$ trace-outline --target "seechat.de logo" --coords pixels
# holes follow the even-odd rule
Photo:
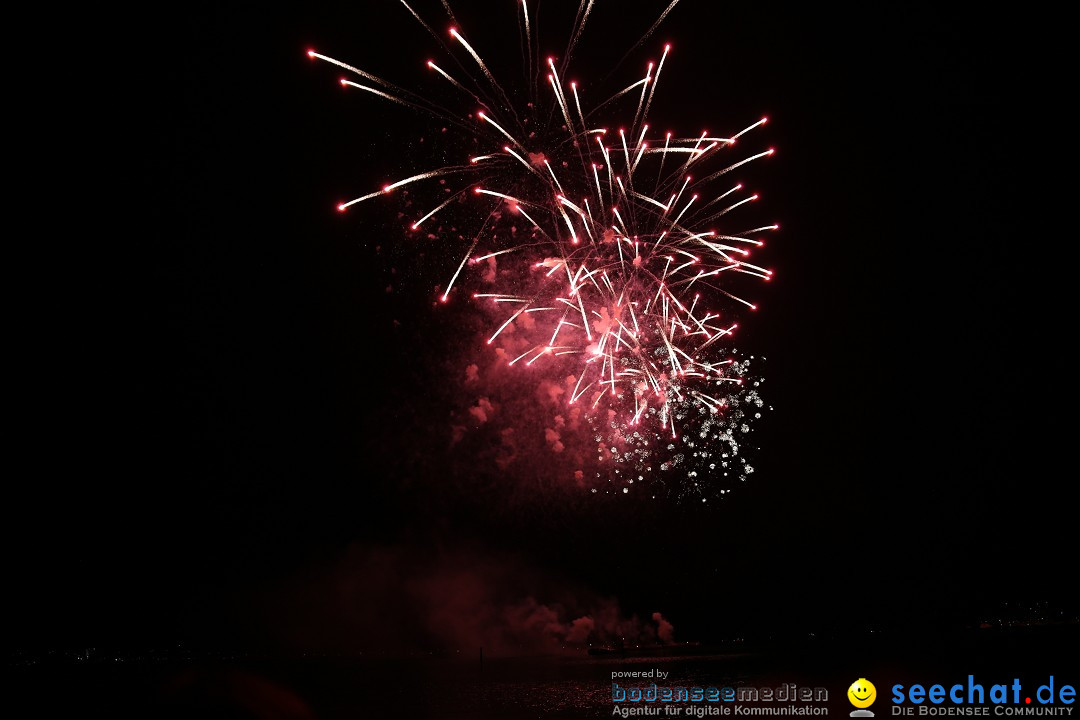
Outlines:
[[[851,704],[857,709],[850,713],[850,717],[874,717],[874,713],[866,709],[873,704],[876,698],[876,688],[872,683],[864,678],[860,678],[851,684],[847,692],[847,696]]]

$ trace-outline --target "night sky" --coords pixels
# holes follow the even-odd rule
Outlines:
[[[444,361],[471,309],[466,301],[436,309],[431,289],[448,278],[448,258],[400,251],[394,201],[339,215],[333,205],[409,172],[424,122],[336,85],[337,74],[305,57],[309,47],[415,87],[434,43],[396,2],[276,11],[203,9],[138,19],[139,31],[104,42],[74,41],[50,61],[49,74],[71,80],[35,105],[35,218],[11,242],[27,259],[9,268],[25,291],[15,306],[13,454],[7,485],[9,637],[25,653],[106,645],[131,652],[183,642],[204,649],[336,650],[427,641],[368,631],[318,599],[351,571],[373,597],[395,592],[370,555],[420,574],[445,561],[506,568],[531,592],[613,597],[625,613],[664,613],[682,640],[971,624],[1018,599],[1070,606],[1075,513],[1071,269],[1066,262],[1073,209],[1064,195],[1068,135],[1054,128],[1067,72],[1053,17],[929,12],[886,6],[851,15],[830,9],[685,1],[613,77],[627,79],[669,39],[674,45],[653,116],[685,131],[733,131],[769,115],[761,139],[779,152],[754,179],[783,231],[770,243],[769,263],[778,272],[740,343],[766,358],[763,393],[774,410],[758,424],[755,476],[725,501],[708,507],[551,493],[523,503],[512,489],[524,479],[473,463],[444,440],[457,389]],[[600,81],[666,5],[648,2],[641,12],[600,12],[584,39],[575,74]],[[459,2],[454,10],[497,74],[519,77],[513,9]],[[544,6],[547,48],[558,55],[573,11]],[[442,28],[438,8],[417,5]]]

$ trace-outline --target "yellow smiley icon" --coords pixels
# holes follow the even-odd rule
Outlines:
[[[864,678],[861,678],[852,683],[847,692],[848,698],[852,705],[857,708],[866,708],[873,704],[876,698],[876,689],[874,685]]]

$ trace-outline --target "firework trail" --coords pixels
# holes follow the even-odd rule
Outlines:
[[[561,401],[586,419],[597,444],[597,461],[614,463],[627,486],[655,470],[668,470],[692,455],[687,478],[693,493],[705,496],[706,476],[734,463],[752,406],[763,407],[745,360],[736,360],[730,346],[738,312],[758,308],[734,280],[770,281],[774,272],[756,263],[754,255],[778,224],[748,227],[738,221],[740,209],[759,198],[732,178],[732,171],[771,156],[774,151],[742,140],[768,121],[765,117],[726,137],[704,131],[688,138],[654,132],[647,119],[672,47],[665,44],[658,63],[649,62],[642,77],[591,108],[584,106],[579,84],[567,76],[571,55],[593,13],[594,0],[582,0],[564,57],[540,57],[528,0],[520,0],[518,17],[528,103],[516,105],[443,1],[451,25],[442,36],[403,0],[400,4],[440,43],[450,62],[426,61],[433,80],[447,84],[460,102],[460,113],[312,49],[307,55],[349,72],[340,85],[431,115],[462,134],[462,147],[479,146],[481,154],[461,157],[459,164],[428,169],[337,205],[340,212],[413,184],[456,182],[447,199],[433,192],[431,205],[409,223],[415,232],[452,204],[468,203],[474,210],[475,227],[439,298],[445,303],[459,288],[469,266],[516,263],[505,286],[471,295],[497,315],[486,344],[495,344],[514,334],[507,365],[565,385]],[[643,43],[679,0],[671,2],[634,47]],[[742,479],[752,470],[741,457],[734,473]],[[674,445],[685,434],[685,448]]]

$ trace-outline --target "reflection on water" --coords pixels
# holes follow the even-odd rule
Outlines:
[[[430,657],[407,659],[294,658],[277,660],[250,656],[145,659],[128,662],[37,662],[9,668],[8,679],[39,717],[83,717],[92,709],[138,707],[137,717],[170,720],[228,718],[263,720],[459,720],[594,719],[612,717],[611,674],[661,669],[670,676],[656,683],[662,687],[790,686],[827,689],[830,716],[845,717],[851,709],[844,692],[856,677],[880,680],[878,687],[925,682],[927,678],[1022,678],[1037,685],[1052,675],[1063,679],[1076,664],[1076,647],[1080,646],[1080,625],[997,631],[972,630],[934,635],[896,635],[886,640],[838,639],[832,642],[762,648],[751,654],[722,654],[700,646],[695,655],[658,653],[656,657],[608,656],[485,660]],[[652,679],[619,677],[621,687],[650,685]],[[39,712],[54,705],[63,706],[64,712]]]
[[[609,657],[486,660],[481,667],[480,662],[447,661],[323,662],[310,664],[300,673],[288,672],[290,684],[311,702],[317,718],[357,718],[378,712],[382,717],[423,718],[434,720],[515,720],[525,718],[611,718],[613,705],[611,691],[612,671],[647,671],[659,668],[671,675],[657,684],[693,686],[724,686],[745,682],[750,676],[747,665],[753,662],[744,655],[699,655],[691,657]],[[655,680],[640,678],[618,679],[619,685],[647,685]]]

